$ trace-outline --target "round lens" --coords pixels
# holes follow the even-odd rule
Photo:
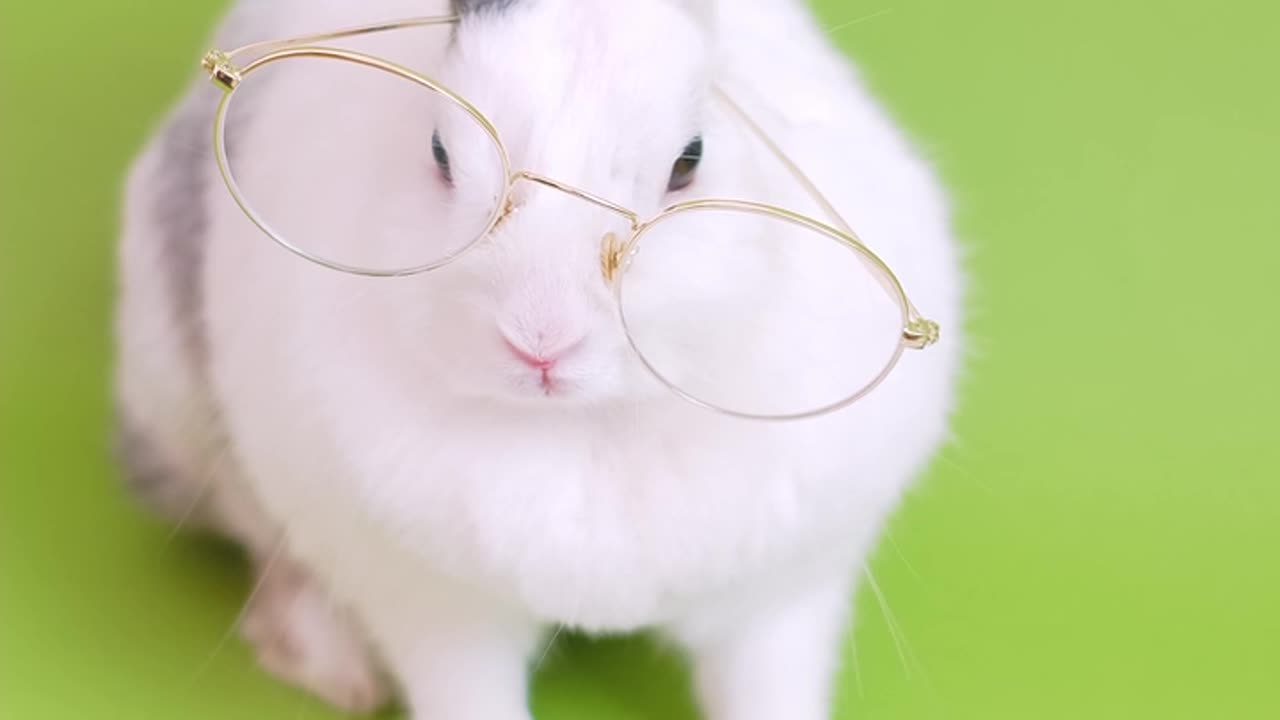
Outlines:
[[[827,410],[851,400],[876,382],[902,352],[901,335],[905,320],[905,299],[879,263],[834,232],[749,204],[709,202],[678,208],[641,232],[618,289],[623,320],[632,343],[644,362],[667,384],[693,400],[733,414],[773,418],[803,416]]]
[[[503,155],[493,136],[474,115],[448,95],[398,74],[331,57],[291,56],[254,67],[225,101],[220,128],[230,188],[246,211],[265,232],[289,248],[319,262],[343,270],[376,274],[395,274],[429,269],[455,258],[478,240],[496,219],[505,191],[507,176]]]

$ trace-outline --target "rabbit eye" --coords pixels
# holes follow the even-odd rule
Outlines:
[[[453,181],[449,157],[437,130],[433,132],[432,141],[432,153],[437,167],[444,181],[448,184],[452,185]]]
[[[668,193],[681,190],[689,186],[695,179],[697,169],[703,156],[703,141],[701,136],[696,136],[687,144],[673,165],[668,185]]]

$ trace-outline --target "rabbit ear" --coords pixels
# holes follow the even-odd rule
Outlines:
[[[519,0],[452,0],[453,13],[460,16],[482,12],[500,12],[515,4]]]

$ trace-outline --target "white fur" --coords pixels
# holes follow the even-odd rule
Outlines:
[[[598,266],[599,239],[612,221],[592,207],[551,192],[522,187],[520,211],[489,241],[451,267],[408,279],[365,279],[325,270],[285,253],[249,224],[208,168],[211,221],[203,280],[203,324],[209,347],[209,386],[203,389],[169,334],[153,230],[134,207],[152,191],[143,168],[134,173],[123,253],[121,396],[148,426],[164,434],[178,464],[205,463],[190,423],[192,405],[217,407],[245,485],[214,490],[256,506],[288,536],[287,554],[354,614],[418,718],[526,719],[525,666],[542,630],[559,623],[591,631],[663,630],[690,648],[703,707],[711,720],[824,719],[851,588],[887,514],[944,439],[959,354],[961,281],[945,203],[934,178],[796,0],[765,0],[688,8],[683,1],[519,0],[504,13],[466,21],[454,51],[440,60],[448,29],[418,30],[354,43],[444,80],[483,109],[507,139],[514,165],[570,182],[649,215],[676,199],[663,194],[671,161],[695,131],[707,137],[707,159],[692,194],[770,200],[818,213],[785,173],[715,106],[707,85],[712,79],[745,105],[825,190],[867,243],[893,267],[922,311],[942,322],[943,341],[925,352],[909,352],[882,387],[849,409],[814,420],[777,424],[732,419],[687,404],[648,378],[627,346]],[[244,42],[446,9],[436,0],[240,2],[223,40]],[[546,398],[502,346],[500,333],[584,339],[566,369],[573,381],[568,396]],[[338,132],[305,110],[326,88],[281,87],[300,115],[262,119],[243,142],[257,164],[284,157],[309,133]],[[269,529],[236,532],[261,553]],[[759,337],[757,353],[786,352],[785,345]],[[202,79],[187,104],[216,94]],[[814,318],[796,317],[817,332],[836,332]],[[745,259],[738,290],[755,287]],[[663,272],[650,272],[642,282],[663,284]],[[355,176],[377,168],[334,167]],[[725,303],[726,323],[741,308]]]

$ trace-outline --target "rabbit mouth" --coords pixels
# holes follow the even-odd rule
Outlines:
[[[557,367],[537,367],[523,369],[514,379],[516,394],[521,397],[536,400],[564,400],[583,399],[586,394],[581,380],[575,377],[571,370]]]

